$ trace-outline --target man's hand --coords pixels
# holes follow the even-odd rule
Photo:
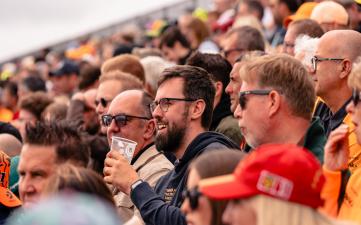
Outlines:
[[[112,150],[107,155],[105,160],[104,175],[105,175],[104,180],[105,182],[114,186],[119,190],[125,194],[130,195],[131,185],[135,182],[140,179],[136,172],[123,155],[116,151]]]
[[[326,169],[333,171],[340,171],[348,168],[349,150],[348,136],[349,136],[348,126],[344,124],[342,124],[336,129],[330,133],[329,137],[325,146],[325,150],[324,165]]]

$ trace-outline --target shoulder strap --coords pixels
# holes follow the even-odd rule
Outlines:
[[[339,211],[343,202],[345,196],[346,188],[348,181],[351,175],[351,172],[347,169],[341,171],[341,186],[339,192],[337,203],[338,205],[338,211]]]

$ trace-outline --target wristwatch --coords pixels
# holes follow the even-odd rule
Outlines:
[[[134,182],[131,186],[131,192],[139,185],[144,182],[142,179],[138,179],[138,180]]]

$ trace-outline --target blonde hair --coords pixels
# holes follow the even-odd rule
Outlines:
[[[262,195],[258,195],[245,200],[247,205],[248,203],[254,210],[256,215],[257,221],[256,225],[301,225],[305,224],[310,225],[341,225],[352,224],[348,223],[334,220],[318,212],[317,210],[307,206],[274,198],[268,196]]]
[[[143,83],[136,77],[128,73],[122,71],[116,70],[115,71],[111,71],[104,73],[100,76],[99,81],[100,84],[107,81],[117,81],[122,83],[122,86],[123,90],[136,89],[142,89],[143,87]]]
[[[361,57],[359,57],[354,64],[352,68],[351,74],[349,75],[348,79],[348,83],[349,87],[359,89],[357,90],[361,90]]]
[[[311,119],[314,105],[315,104],[316,96],[313,82],[306,69],[299,61],[290,56],[283,54],[277,54],[273,55],[267,55],[255,58],[254,61],[249,62],[240,68],[240,75],[241,79],[248,83],[258,84],[259,88],[271,88],[282,94],[285,98],[294,116],[298,116],[307,119]]]
[[[129,54],[124,54],[109,59],[104,62],[101,67],[101,73],[107,73],[113,71],[122,71],[130,74],[138,78],[143,84],[145,81],[144,68],[140,62],[139,58],[133,55]]]

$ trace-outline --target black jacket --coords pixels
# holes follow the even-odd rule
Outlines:
[[[189,163],[195,158],[204,152],[212,149],[227,148],[231,148],[238,149],[237,145],[233,143],[230,139],[221,134],[214,132],[204,132],[197,136],[188,146],[183,157],[175,162],[175,168],[159,180],[154,190],[150,187],[148,183],[144,182],[136,187],[131,193],[131,198],[133,202],[139,210],[145,223],[151,225],[185,225],[186,221],[184,215],[180,212],[180,207],[182,199],[181,194],[185,188],[187,177],[187,171]]]

